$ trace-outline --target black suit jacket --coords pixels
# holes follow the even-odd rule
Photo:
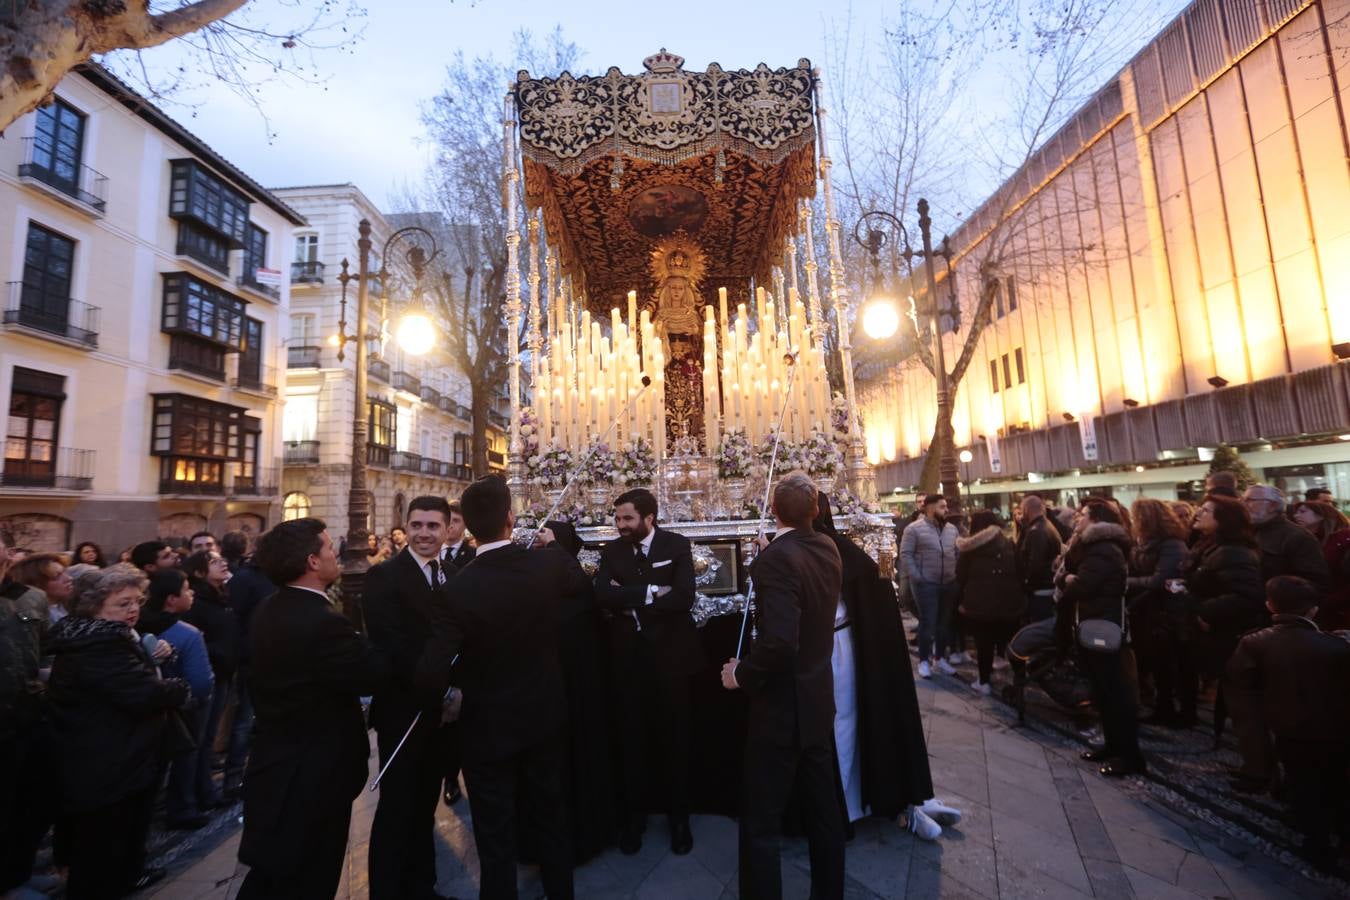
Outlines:
[[[566,703],[557,648],[564,593],[585,589],[586,579],[577,561],[555,546],[531,550],[512,544],[475,557],[446,585],[447,603],[432,611],[432,632],[418,663],[419,684],[439,697],[451,681],[464,692],[459,724],[464,758],[499,761],[559,732],[566,719]],[[451,677],[451,663],[458,654],[460,658]]]
[[[841,593],[842,569],[840,554],[831,538],[807,528],[787,531],[759,553],[751,567],[758,613],[758,635],[737,668],[736,679],[750,697],[748,739],[788,747],[810,747],[832,740],[834,712],[832,661],[834,617]]]
[[[444,585],[439,591],[432,589],[416,557],[406,547],[394,557],[368,569],[362,599],[367,635],[390,663],[392,679],[372,697],[371,724],[378,729],[404,730],[420,710],[439,721],[440,696],[418,689],[416,682],[417,664],[431,631],[432,609],[447,602]],[[447,567],[450,574],[442,577],[447,584],[455,568]]]
[[[261,604],[253,615],[250,633],[251,653],[249,682],[255,715],[254,745],[249,757],[244,793],[246,823],[239,857],[250,865],[283,865],[303,851],[312,816],[326,814],[313,801],[316,796],[340,796],[349,802],[358,795],[366,779],[369,744],[359,698],[381,689],[390,673],[384,658],[325,598],[311,591],[287,586]]]
[[[695,598],[694,574],[690,541],[684,535],[656,528],[648,559],[639,563],[633,544],[621,539],[610,542],[601,551],[600,563],[594,579],[596,605],[613,613],[609,628],[620,638],[635,633],[638,640],[650,650],[662,670],[670,674],[693,674],[703,666],[704,661],[698,635],[690,614]],[[671,591],[646,604],[648,585],[670,586]],[[636,612],[639,630],[630,611]]]

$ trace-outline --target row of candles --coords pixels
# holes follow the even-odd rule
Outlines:
[[[770,436],[782,413],[784,438],[800,441],[829,428],[831,409],[824,350],[799,296],[791,290],[785,311],[761,288],[756,290],[753,314],[742,302],[731,319],[726,290],[721,288],[717,311],[710,305],[704,308],[702,384],[704,442],[708,453],[715,455],[727,430],[743,429],[754,445]],[[578,453],[615,425],[612,443],[624,444],[639,436],[650,441],[658,461],[667,455],[665,394],[667,349],[646,309],[638,313],[636,292],[628,292],[626,320],[619,308],[611,310],[608,335],[599,321],[583,310],[578,320],[566,316],[561,301],[552,312],[547,352],[542,355],[536,380],[534,404],[540,430],[540,445],[558,444]],[[644,373],[653,381],[648,391],[640,391]]]

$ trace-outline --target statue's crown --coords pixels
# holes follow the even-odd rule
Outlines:
[[[663,46],[659,52],[648,57],[643,61],[644,67],[650,72],[657,74],[665,74],[672,73],[681,69],[685,60],[677,54],[669,53]]]

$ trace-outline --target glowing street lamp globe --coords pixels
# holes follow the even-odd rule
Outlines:
[[[888,298],[872,300],[866,305],[863,311],[863,331],[874,340],[890,338],[898,331],[900,323],[900,313],[894,301]]]
[[[963,449],[959,455],[960,462],[967,464],[973,460],[973,455],[969,449]]]
[[[435,326],[428,316],[420,312],[411,312],[400,318],[395,337],[400,347],[407,353],[418,356],[428,353],[435,346]]]

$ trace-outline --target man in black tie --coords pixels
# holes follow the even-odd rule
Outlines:
[[[566,701],[558,655],[559,626],[564,594],[586,588],[586,578],[575,558],[551,544],[553,536],[545,531],[540,537],[551,546],[531,551],[512,542],[511,494],[500,475],[474,481],[460,499],[466,524],[480,542],[475,560],[446,584],[447,603],[434,609],[431,632],[417,670],[423,687],[439,697],[451,681],[463,692],[459,722],[464,774],[481,871],[480,896],[484,900],[516,900],[518,800],[526,818],[525,827],[534,833],[543,883],[549,900],[569,900],[573,897],[571,851],[562,783],[565,758]]]
[[[704,663],[700,643],[690,612],[694,602],[694,574],[690,542],[683,535],[656,528],[657,501],[650,491],[634,488],[615,500],[615,523],[621,539],[604,546],[594,581],[597,605],[610,613],[609,630],[614,683],[621,715],[620,738],[625,818],[620,837],[620,851],[632,855],[640,850],[648,788],[664,787],[673,853],[683,855],[691,851],[693,843],[689,822],[690,720],[690,678]],[[652,759],[648,751],[644,723],[649,720],[656,726],[658,745],[663,751],[663,759]]]
[[[811,529],[817,510],[817,489],[806,474],[794,471],[775,486],[772,507],[778,526],[774,540],[758,554],[750,570],[758,612],[758,634],[744,660],[730,659],[721,670],[724,688],[746,690],[749,704],[745,767],[745,795],[739,842],[739,894],[742,900],[777,900],[782,897],[779,845],[782,818],[790,794],[800,803],[809,846],[812,900],[840,900],[844,893],[844,835],[836,782],[833,743],[834,700],[832,662],[835,614],[841,591],[842,569],[839,551],[829,538]]]
[[[443,774],[440,695],[419,692],[415,682],[416,666],[430,631],[433,607],[444,605],[446,576],[440,554],[451,511],[445,498],[421,495],[408,504],[407,544],[396,556],[371,568],[366,576],[363,605],[368,636],[392,663],[393,679],[372,697],[370,720],[377,734],[380,763],[383,767],[420,711],[421,718],[379,783],[379,800],[372,825],[368,855],[370,900],[435,900],[436,892],[434,817]]]
[[[474,558],[476,551],[468,537],[459,500],[450,500],[449,504],[450,514],[442,554],[445,572],[453,572],[466,565]],[[452,807],[462,798],[459,782],[461,759],[457,724],[451,723],[441,729],[442,748],[439,755],[443,762],[444,789],[443,798],[446,807]]]
[[[238,895],[245,900],[327,900],[337,892],[345,855],[352,802],[361,791],[368,773],[369,744],[359,698],[381,689],[389,675],[387,662],[330,602],[323,590],[341,575],[341,566],[322,520],[307,518],[281,523],[261,537],[253,560],[274,583],[286,586],[258,606],[251,623],[250,689],[254,707],[254,742],[243,787],[244,825],[238,858],[251,867]]]
[[[449,500],[450,518],[446,528],[443,558],[457,567],[462,567],[475,557],[475,548],[467,536],[460,501]]]

